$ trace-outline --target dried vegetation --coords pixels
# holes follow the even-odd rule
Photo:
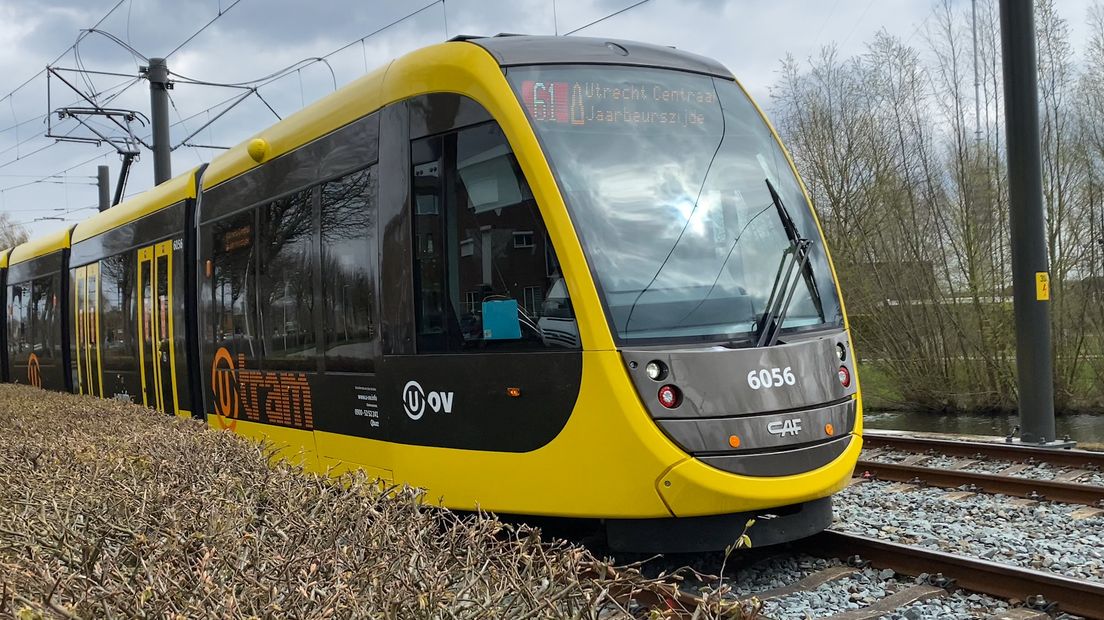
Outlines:
[[[754,617],[756,604],[723,603],[725,587],[701,599],[676,592],[675,578],[645,579],[633,568],[615,569],[568,542],[544,542],[537,531],[505,525],[490,516],[463,516],[426,505],[416,489],[386,489],[356,473],[333,479],[305,474],[288,464],[269,465],[269,449],[227,433],[206,430],[200,423],[157,415],[141,407],[0,384],[0,617],[143,617],[608,618],[630,616]]]

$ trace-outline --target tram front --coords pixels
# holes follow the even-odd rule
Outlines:
[[[713,468],[747,478],[784,478],[788,484],[808,485],[785,496],[817,498],[778,508],[777,513],[802,513],[798,529],[773,536],[780,541],[823,530],[831,521],[830,495],[846,481],[804,476],[842,458],[862,428],[853,355],[834,273],[819,225],[787,154],[757,107],[734,80],[677,70],[609,65],[510,66],[506,75],[534,127],[580,239],[613,338],[644,407],[669,439],[691,456]],[[617,527],[611,527],[611,543],[616,545]]]

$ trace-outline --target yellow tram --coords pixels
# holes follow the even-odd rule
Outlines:
[[[861,401],[845,313],[823,235],[791,161],[764,116],[725,68],[712,60],[664,47],[606,39],[500,36],[457,39],[406,54],[202,165],[65,231],[21,245],[0,258],[7,314],[2,371],[6,380],[134,402],[277,443],[313,471],[360,469],[386,480],[419,486],[450,508],[603,520],[613,548],[655,551],[722,548],[740,534],[748,517],[770,513],[750,534],[761,545],[816,533],[831,522],[831,497],[849,478],[861,447]]]

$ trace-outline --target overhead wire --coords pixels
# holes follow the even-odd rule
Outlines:
[[[8,99],[31,83],[33,80],[46,73],[45,68],[36,73],[16,87],[6,95],[0,97],[0,101]],[[118,2],[98,21],[92,27],[97,28],[127,0],[118,0]],[[77,42],[67,48],[46,66],[54,65],[73,49]],[[81,37],[78,37],[78,43]]]
[[[590,27],[633,9],[650,1],[651,0],[639,0],[633,4],[579,27],[564,34],[564,36],[569,36]]]
[[[218,14],[194,33],[177,46],[164,57],[166,59],[170,57],[190,42],[234,7],[242,1],[240,0],[235,0],[223,10],[220,5]]]

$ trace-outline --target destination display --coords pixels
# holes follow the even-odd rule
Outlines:
[[[565,81],[523,80],[520,85],[523,104],[534,122],[563,124],[567,126],[626,125],[642,126],[693,127],[705,125],[709,116],[718,110],[715,90],[696,90],[653,83],[604,82],[595,80]]]

